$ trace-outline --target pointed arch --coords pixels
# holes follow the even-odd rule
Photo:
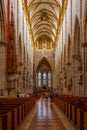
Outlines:
[[[51,67],[49,63],[45,57],[43,57],[42,60],[41,59],[37,67],[36,74],[36,79],[37,83],[36,86],[44,88],[51,88],[52,86],[52,72]]]
[[[45,71],[43,70],[49,71],[50,70],[51,72],[51,67],[48,61],[44,56],[41,61],[39,63],[37,67],[37,72],[38,70]],[[44,66],[43,67],[43,65],[44,65]]]
[[[38,63],[36,67],[36,72],[37,70],[38,65],[42,62],[40,61],[46,60],[50,66],[52,72],[52,68],[50,63],[48,59],[44,56],[43,58],[42,56]]]

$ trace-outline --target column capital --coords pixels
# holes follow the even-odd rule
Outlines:
[[[8,43],[3,41],[0,41],[0,46],[7,46]]]
[[[85,43],[81,43],[82,47],[87,47],[87,42],[83,42]]]

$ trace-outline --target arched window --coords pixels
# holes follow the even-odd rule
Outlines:
[[[39,64],[37,68],[36,81],[36,85],[37,87],[48,88],[48,89],[52,87],[52,74],[50,65],[44,57],[43,59]]]

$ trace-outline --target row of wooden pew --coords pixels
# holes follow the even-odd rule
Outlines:
[[[36,101],[34,97],[30,98],[32,97],[27,98],[29,97],[22,98],[18,98],[14,97],[15,98],[0,98],[0,130],[17,130],[23,122],[27,115],[35,104]]]
[[[38,100],[38,98],[39,100],[42,95],[38,93],[32,94],[34,93],[29,94],[30,97],[33,97]]]
[[[62,96],[54,96],[54,101],[62,111],[68,118],[71,122],[75,126],[77,130],[87,130],[87,98],[80,97],[76,97],[72,96],[60,95]]]

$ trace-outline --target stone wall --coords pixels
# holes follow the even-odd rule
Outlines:
[[[70,0],[69,2],[68,0],[68,5],[66,10],[64,19],[62,28],[60,33],[58,42],[57,47],[55,52],[55,56],[56,80],[56,88],[59,93],[74,95],[83,96],[87,96],[87,89],[86,87],[87,83],[86,76],[87,78],[87,73],[86,66],[87,68],[87,63],[86,51],[85,53],[87,47],[86,47],[87,45],[85,45],[85,50],[84,47],[81,45],[85,42],[87,42],[86,40],[87,36],[87,21],[85,20],[87,16],[86,17],[87,11],[87,5],[86,0],[77,0],[79,1],[74,0]],[[84,56],[86,57],[84,60]],[[84,30],[86,29],[86,31]],[[85,65],[84,63],[85,61]],[[84,73],[85,71],[85,75]],[[85,34],[84,32],[85,31]]]
[[[1,26],[2,25],[1,22],[5,24],[4,25],[6,25],[6,19],[8,15],[7,16],[7,11],[8,1],[9,1],[9,9],[10,23],[11,21],[11,11],[13,11],[14,22],[15,44],[16,50],[16,54],[13,55],[16,55],[16,59],[17,69],[16,73],[14,73],[8,76],[7,73],[7,71],[5,70],[3,70],[3,73],[6,78],[3,85],[1,86],[1,90],[4,85],[3,90],[7,92],[3,94],[6,95],[16,95],[18,93],[27,93],[32,90],[31,89],[33,85],[33,50],[30,38],[29,32],[27,26],[26,19],[24,15],[22,4],[22,1],[20,0],[14,0],[16,1],[10,0],[5,0],[6,1],[1,0],[0,3],[0,10],[1,15],[0,16],[3,16],[0,21],[0,36],[0,40],[5,41],[6,41],[5,36],[5,34],[4,34],[6,30],[5,26]],[[6,54],[3,54],[4,58],[3,56],[5,66],[7,66],[5,60],[6,62]],[[2,55],[0,52],[0,60],[2,56]],[[2,82],[0,77],[0,83]],[[6,33],[8,33],[7,31]],[[1,49],[1,45],[0,47]],[[6,85],[5,83],[6,81]],[[5,71],[5,74],[4,72]]]

